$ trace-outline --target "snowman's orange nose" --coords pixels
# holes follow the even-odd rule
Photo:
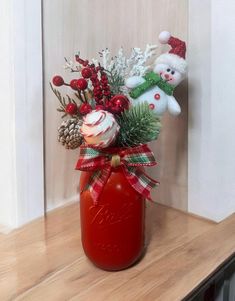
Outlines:
[[[164,77],[167,79],[169,79],[169,74],[165,74]]]

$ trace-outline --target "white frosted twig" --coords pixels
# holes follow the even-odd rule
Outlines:
[[[64,67],[65,70],[70,70],[72,72],[80,72],[81,70],[81,66],[75,65],[77,64],[70,59],[64,58],[65,59],[65,63],[63,67]]]
[[[98,66],[99,62],[97,59],[94,58],[90,61],[96,66]]]
[[[143,50],[137,47],[131,49],[131,52],[128,58],[124,53],[124,49],[121,47],[118,52],[116,56],[112,57],[109,49],[107,48],[99,52],[101,59],[101,64],[105,69],[116,77],[120,78],[124,82],[126,78],[133,76],[141,76],[145,75],[145,73],[151,69],[151,65],[147,63],[156,55],[156,50],[157,46],[153,45],[147,44],[145,49]],[[123,93],[128,93],[127,92],[124,86],[120,87]],[[97,65],[99,64],[96,59],[91,60]]]
[[[110,50],[107,48],[105,49],[100,52],[99,51],[100,56],[102,59],[102,66],[106,69],[110,62]]]

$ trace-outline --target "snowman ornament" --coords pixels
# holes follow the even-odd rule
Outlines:
[[[184,42],[174,37],[167,31],[162,31],[159,36],[159,40],[161,44],[169,44],[172,48],[169,52],[161,55],[157,58],[154,64],[153,71],[146,73],[144,77],[138,76],[133,76],[127,79],[125,83],[126,87],[130,90],[129,94],[132,99],[133,106],[138,103],[148,102],[149,106],[157,115],[161,115],[168,110],[173,115],[180,115],[181,109],[173,94],[174,89],[185,77],[187,68],[187,64],[185,60],[186,46]]]

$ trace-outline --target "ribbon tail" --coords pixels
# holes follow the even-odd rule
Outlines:
[[[108,166],[104,168],[103,169],[94,171],[86,187],[90,191],[94,204],[96,204],[98,203],[98,199],[103,190],[104,187],[110,175],[111,169],[111,167],[108,167]]]
[[[94,178],[95,180],[98,175],[99,177],[98,173],[101,171],[97,170],[93,172],[88,181],[86,184],[87,185],[84,185],[83,189],[81,189],[80,193],[82,193],[87,190],[90,190],[90,186],[91,186],[94,180]]]
[[[159,182],[155,180],[150,177],[143,171],[140,168],[131,166],[124,166],[123,169],[125,176],[132,187],[143,196],[147,199],[151,201],[152,201],[150,194],[151,189],[152,189],[158,186]]]

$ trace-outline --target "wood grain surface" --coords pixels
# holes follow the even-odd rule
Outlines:
[[[147,207],[147,251],[143,259],[133,267],[119,272],[106,272],[95,267],[84,255],[80,241],[79,210],[78,203],[50,212],[45,220],[40,219],[26,226],[7,235],[0,235],[0,300],[25,300],[36,301],[40,300],[57,301],[73,300],[86,301],[94,300],[101,301],[137,300],[141,301],[152,300],[171,301],[180,300],[184,297],[205,279],[235,251],[235,215],[218,224],[199,219],[167,207],[149,203]]]
[[[174,35],[187,41],[187,34],[188,26],[187,22],[188,14],[187,0],[90,0],[43,0],[43,34],[45,105],[45,152],[46,194],[47,208],[50,209],[77,198],[77,185],[79,178],[79,172],[73,170],[78,156],[78,151],[67,151],[57,143],[57,128],[61,123],[60,117],[56,109],[57,101],[49,87],[49,82],[54,74],[65,74],[63,69],[64,57],[72,58],[80,49],[82,57],[92,58],[97,56],[97,52],[106,47],[110,48],[114,54],[122,45],[127,52],[133,47],[145,47],[146,43],[158,44],[158,34],[163,30],[169,30]],[[160,165],[150,171],[151,175],[159,179],[161,184],[158,190],[154,193],[154,197],[158,202],[187,211],[187,126],[188,122],[187,103],[187,83],[185,82],[176,89],[176,96],[182,107],[182,114],[176,118],[166,114],[163,119],[163,127],[159,140],[151,144]],[[158,46],[158,54],[169,49],[169,47]],[[66,79],[71,79],[74,74],[66,73]]]

